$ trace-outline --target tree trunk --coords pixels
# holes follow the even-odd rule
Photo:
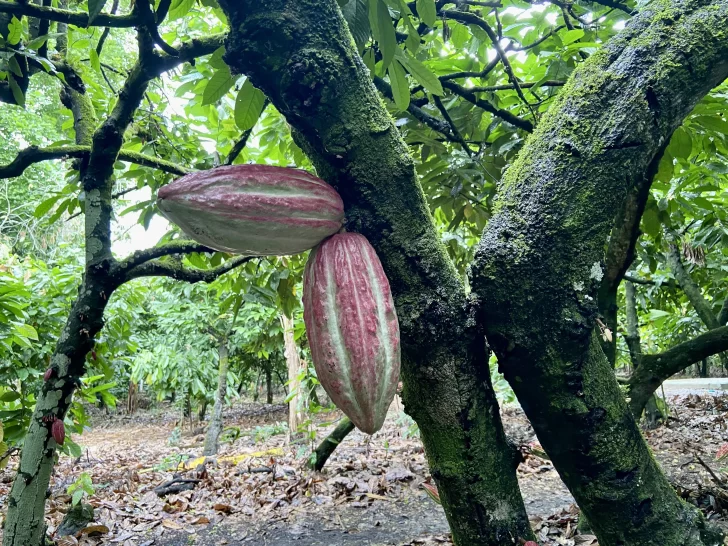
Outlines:
[[[699,511],[680,500],[653,458],[629,410],[594,330],[596,314],[595,295],[603,276],[604,244],[627,194],[641,182],[673,132],[700,99],[728,76],[728,0],[688,0],[681,2],[658,0],[643,6],[627,27],[576,70],[504,176],[495,215],[490,219],[476,253],[471,285],[478,298],[489,344],[498,356],[499,364],[557,470],[591,524],[601,546],[701,546],[721,543],[721,533],[707,525]]]
[[[321,442],[312,455],[309,463],[310,467],[318,471],[322,470],[330,456],[347,435],[354,430],[355,426],[347,417],[344,417],[339,425]]]
[[[267,396],[266,400],[267,404],[272,404],[273,402],[272,372],[270,367],[265,369],[266,389]]]
[[[137,385],[134,381],[130,380],[128,389],[127,404],[127,414],[132,415],[136,412],[138,401],[138,389]]]
[[[225,59],[234,72],[244,72],[270,99],[294,129],[294,138],[315,164],[318,174],[338,190],[344,201],[348,230],[362,233],[375,248],[390,282],[400,323],[402,354],[403,399],[407,411],[418,422],[433,477],[437,482],[456,545],[498,546],[533,537],[516,479],[517,453],[507,442],[501,423],[497,402],[491,386],[482,331],[473,322],[466,290],[441,242],[419,183],[407,148],[376,91],[366,67],[354,49],[351,35],[335,0],[221,0],[220,4],[230,21],[231,32],[226,43]]]
[[[222,415],[227,389],[227,379],[229,364],[227,340],[223,339],[218,346],[219,361],[218,382],[218,386],[215,397],[213,412],[207,432],[203,452],[203,456],[212,456],[217,454],[218,448],[218,440],[223,427]]]
[[[289,429],[289,439],[295,436],[304,419],[304,415],[306,398],[301,391],[300,382],[298,378],[302,369],[297,347],[294,337],[294,324],[293,319],[289,318],[282,314],[280,318],[284,333],[285,351],[288,373],[288,385],[291,398],[289,401],[289,417],[288,421]]]

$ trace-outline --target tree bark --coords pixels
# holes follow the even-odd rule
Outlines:
[[[651,182],[659,164],[659,160],[653,160],[652,166],[648,173],[629,194],[624,204],[617,215],[615,223],[610,235],[605,260],[604,274],[597,295],[598,307],[606,325],[612,332],[611,340],[602,338],[602,347],[609,362],[614,367],[616,363],[616,351],[618,306],[617,301],[618,289],[627,271],[634,260],[636,244],[640,233],[639,227],[649,195]]]
[[[219,344],[218,349],[219,360],[218,385],[215,397],[213,412],[207,432],[203,452],[203,456],[212,456],[217,454],[218,448],[218,440],[223,427],[222,415],[227,389],[227,378],[229,367],[229,359],[228,354],[227,339],[222,339]]]
[[[265,368],[266,390],[267,395],[266,400],[267,404],[272,404],[273,402],[272,376],[272,371],[270,367]]]
[[[289,402],[289,417],[288,421],[289,431],[289,440],[296,435],[303,421],[306,398],[301,391],[300,382],[298,378],[302,368],[297,346],[294,337],[294,323],[292,318],[289,318],[282,314],[280,318],[284,333],[285,351],[285,355],[287,363],[289,392],[292,393]]]
[[[341,423],[321,442],[312,455],[309,466],[317,471],[321,471],[331,455],[345,437],[355,429],[354,425],[347,417],[343,417]]]
[[[363,233],[377,250],[391,284],[401,328],[403,399],[406,409],[419,425],[430,467],[439,489],[456,544],[499,546],[522,538],[533,539],[514,472],[518,462],[515,450],[507,443],[490,380],[482,331],[473,323],[465,288],[439,239],[406,146],[373,85],[369,73],[353,47],[352,38],[335,0],[224,0],[220,3],[231,24],[224,58],[234,71],[246,73],[294,127],[294,138],[315,164],[318,174],[336,188],[344,199],[348,230]]]
[[[645,6],[622,31],[576,70],[505,175],[498,204],[477,250],[471,284],[478,298],[488,340],[498,356],[500,367],[516,393],[541,442],[590,523],[602,546],[699,546],[719,543],[721,534],[707,525],[698,510],[680,500],[655,462],[624,399],[594,331],[596,314],[595,295],[604,274],[601,262],[608,233],[626,197],[647,175],[648,168],[668,138],[700,99],[728,76],[728,1],[689,0],[677,2],[658,0]]]

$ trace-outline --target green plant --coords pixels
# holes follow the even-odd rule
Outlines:
[[[87,472],[83,472],[79,476],[67,489],[67,493],[71,496],[73,505],[79,504],[84,496],[85,495],[90,496],[95,493],[95,488],[92,482],[91,476]]]

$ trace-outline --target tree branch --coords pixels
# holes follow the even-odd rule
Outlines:
[[[407,110],[413,117],[433,130],[443,135],[449,142],[457,142],[448,125],[444,122],[429,114],[412,102],[411,101]],[[389,100],[393,100],[393,93],[390,84],[378,76],[374,76],[374,83],[378,90]]]
[[[704,333],[690,340],[677,345],[666,351],[658,354],[642,355],[639,367],[635,371],[629,379],[628,393],[630,406],[634,415],[640,415],[647,401],[662,382],[691,365],[704,359],[728,350],[728,326],[722,326]]]
[[[242,265],[255,258],[251,256],[239,256],[226,262],[222,265],[209,270],[204,270],[193,268],[187,268],[179,264],[164,262],[157,260],[152,260],[144,263],[127,272],[125,276],[125,282],[137,278],[155,276],[164,276],[191,283],[204,282],[208,283],[213,281],[222,275]]]
[[[635,284],[645,285],[660,286],[667,286],[671,288],[679,288],[676,282],[672,280],[668,280],[664,282],[658,283],[657,281],[633,276],[634,275],[625,274],[622,279]]]
[[[86,28],[90,26],[121,28],[128,28],[136,26],[141,22],[138,16],[134,14],[119,16],[103,14],[99,14],[89,26],[89,16],[87,13],[71,10],[40,6],[30,2],[26,3],[12,2],[4,0],[0,0],[0,13],[6,13],[14,15],[18,17],[22,16],[26,16],[74,25],[81,28]]]
[[[125,259],[118,262],[114,265],[114,274],[123,274],[149,261],[166,256],[177,254],[186,254],[196,252],[200,253],[207,252],[215,252],[215,250],[190,240],[177,240],[165,244],[134,252],[133,254]]]
[[[533,124],[529,121],[521,118],[506,110],[498,108],[488,101],[480,98],[470,90],[458,84],[450,81],[441,82],[443,87],[448,89],[466,100],[479,107],[511,124],[528,132],[533,132]]]
[[[695,309],[698,315],[707,328],[712,330],[718,327],[719,324],[712,310],[710,302],[704,297],[700,288],[692,278],[687,270],[683,265],[677,245],[675,241],[670,241],[667,256],[667,260],[670,268],[678,283]]]
[[[485,20],[472,13],[449,10],[444,10],[441,12],[444,17],[466,24],[476,25],[485,31],[492,43],[504,68],[509,79],[520,99],[524,103],[531,113],[535,121],[536,115],[532,106],[523,93],[516,76],[508,59],[504,50],[500,44],[500,40],[498,36]]]
[[[91,150],[91,146],[69,146],[42,148],[31,146],[20,151],[10,164],[0,167],[0,179],[19,177],[30,165],[44,161],[50,160],[87,157]],[[158,169],[171,174],[183,175],[192,171],[172,162],[156,158],[140,153],[122,149],[119,153],[117,159],[123,161]]]

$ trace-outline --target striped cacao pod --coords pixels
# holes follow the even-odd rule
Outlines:
[[[225,166],[186,175],[159,190],[157,204],[164,216],[177,225],[192,239],[215,250],[248,255],[290,255],[308,250],[341,228],[344,216],[343,203],[338,193],[324,181],[302,170],[262,165]]]
[[[354,233],[342,233],[331,237],[312,250],[305,268],[303,298],[305,323],[313,361],[319,381],[336,406],[343,411],[361,431],[372,434],[381,428],[398,385],[400,366],[400,346],[398,321],[388,281],[375,251],[364,236]]]
[[[51,431],[54,439],[58,445],[63,445],[65,438],[65,428],[64,423],[62,419],[57,419],[53,421]]]

